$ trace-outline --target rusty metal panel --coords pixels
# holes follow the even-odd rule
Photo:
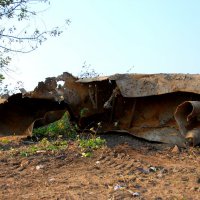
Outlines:
[[[156,127],[154,128],[152,128],[145,131],[142,131],[128,132],[135,136],[145,139],[149,141],[160,142],[162,143],[175,144],[181,147],[185,147],[185,140],[175,128],[167,127],[160,128]]]
[[[200,75],[182,74],[147,74],[119,74],[109,77],[110,80],[115,80],[117,85],[119,88],[123,97],[143,97],[147,96],[158,95],[175,92],[189,92],[196,93],[200,94]]]
[[[33,125],[35,121],[36,120],[44,117],[47,112],[52,111],[65,110],[67,111],[68,104],[64,102],[58,102],[53,100],[36,98],[23,97],[22,94],[15,94],[8,98],[8,100],[0,105],[0,136],[13,135],[31,135],[32,133]]]
[[[77,82],[84,83],[98,82],[100,81],[111,80],[115,81],[120,90],[123,97],[143,97],[147,96],[158,95],[175,92],[190,92],[200,94],[200,87],[198,87],[200,84],[200,75],[198,74],[114,74],[116,75],[109,76],[105,76],[93,78],[86,78],[77,80]]]
[[[96,82],[108,80],[110,78],[107,76],[97,76],[99,77],[89,78],[82,78],[77,80],[76,82],[83,83],[87,83]]]

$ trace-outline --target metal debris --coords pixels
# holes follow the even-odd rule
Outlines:
[[[177,108],[174,115],[180,131],[182,137],[186,138],[187,142],[192,145],[195,146],[199,144],[200,144],[200,101],[186,101],[182,103],[177,107]]]
[[[98,123],[101,122],[101,132],[114,131],[127,132],[133,135],[147,140],[173,144],[180,146],[185,146],[188,131],[198,128],[200,118],[196,112],[199,108],[196,107],[196,102],[200,101],[200,75],[180,74],[116,74],[111,76],[79,79],[64,71],[64,73],[57,77],[49,77],[43,82],[39,82],[37,87],[31,92],[26,93],[18,97],[14,95],[8,99],[8,102],[0,103],[0,111],[2,118],[0,122],[0,135],[13,134],[20,134],[24,135],[31,134],[34,123],[43,120],[43,122],[38,126],[46,124],[60,118],[61,114],[56,113],[57,111],[62,112],[68,111],[71,119],[76,121],[81,129],[89,129],[93,127],[98,127]],[[45,106],[36,103],[40,101],[47,102],[53,103],[44,103]],[[88,110],[85,114],[81,116],[82,110]],[[53,119],[48,122],[47,118]],[[49,107],[46,108],[41,110],[44,106]]]

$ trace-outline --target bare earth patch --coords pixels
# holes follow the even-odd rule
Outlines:
[[[82,157],[80,149],[75,142],[70,142],[66,150],[61,150],[55,153],[48,151],[40,151],[36,154],[24,157],[18,153],[14,153],[15,150],[4,150],[13,147],[17,149],[25,145],[20,139],[9,143],[5,141],[6,144],[1,144],[0,158],[0,199],[6,200],[19,199],[43,199],[74,200],[85,199],[89,200],[98,199],[102,200],[111,199],[115,200],[128,199],[152,199],[156,200],[173,199],[200,199],[200,148],[183,149],[179,152],[172,152],[172,147],[160,144],[149,143],[145,141],[141,141],[134,137],[118,135],[103,136],[108,140],[108,146],[94,151],[92,157]]]

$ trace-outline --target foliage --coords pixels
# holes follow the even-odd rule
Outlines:
[[[0,138],[0,143],[7,144],[9,144],[11,141],[9,139],[5,138]]]
[[[59,36],[63,31],[60,27],[56,27],[49,30],[41,30],[37,27],[31,27],[29,23],[29,27],[23,27],[20,25],[26,21],[30,22],[32,19],[36,20],[35,16],[37,16],[39,12],[37,9],[36,4],[40,4],[44,3],[46,4],[50,4],[50,1],[46,0],[0,0],[0,20],[5,22],[6,21],[10,22],[8,25],[0,26],[0,40],[2,41],[0,47],[2,53],[13,51],[14,52],[28,53],[38,48],[38,45],[41,45],[46,40],[48,36],[54,36],[52,37]],[[69,26],[70,20],[66,20],[66,24]]]
[[[100,138],[101,137],[94,137],[96,138],[84,139],[79,139],[79,146],[83,149],[89,149],[87,148],[94,150],[92,149],[97,149],[101,147],[105,144],[105,140]]]
[[[6,97],[7,95],[11,95],[15,93],[24,87],[22,82],[20,81],[18,81],[14,84],[8,83],[10,84],[2,84],[2,83],[0,80],[0,84],[1,86],[1,83],[3,87],[0,87],[0,96],[4,96]],[[2,74],[3,79],[2,80],[4,79],[4,78]],[[1,78],[1,74],[0,76]]]
[[[106,143],[105,140],[100,138],[101,137],[96,137],[96,135],[90,138],[86,138],[78,136],[77,134],[78,130],[77,126],[75,126],[71,125],[68,117],[67,114],[64,114],[62,118],[59,120],[48,125],[44,127],[38,128],[33,130],[33,135],[37,137],[50,137],[51,139],[60,137],[70,139],[76,140],[76,141],[81,149],[82,155],[84,157],[89,157],[92,155],[92,151],[102,147]],[[29,149],[28,153],[32,153],[37,151],[39,150],[34,148],[36,147],[33,147]],[[43,141],[42,143],[44,144],[46,140]],[[49,146],[47,145],[42,145],[45,146]]]
[[[1,73],[0,76],[0,83],[1,85],[3,78],[4,80],[4,77]]]
[[[1,22],[0,29],[0,68],[1,72],[0,77],[0,86],[2,87],[3,74],[9,71],[9,67],[13,53],[28,53],[35,50],[44,42],[49,38],[47,37],[53,37],[60,36],[66,26],[59,27],[59,26],[54,27],[48,30],[45,28],[44,24],[41,19],[42,25],[38,26],[38,19],[40,19],[39,14],[45,10],[50,4],[50,0],[0,0],[0,18]],[[70,21],[69,19],[65,20],[65,25],[69,25]],[[4,92],[3,88],[0,93]]]
[[[47,126],[38,128],[33,130],[33,135],[37,137],[45,137],[50,136],[48,137],[54,138],[59,137],[57,136],[61,135],[67,138],[74,139],[76,138],[78,128],[77,126],[73,126],[70,122],[68,117],[66,113],[65,113],[61,119],[48,125]]]
[[[87,112],[88,114],[89,110],[88,108],[82,108],[80,112],[80,117],[84,117],[86,114]]]
[[[22,156],[26,156],[26,157],[37,153],[41,151],[47,151],[56,152],[60,150],[63,150],[67,148],[67,141],[61,140],[59,140],[51,142],[48,140],[46,139],[48,138],[44,138],[38,143],[39,144],[33,145],[20,151],[20,155]]]
[[[105,140],[95,136],[95,137],[87,139],[81,139],[79,138],[78,140],[80,148],[81,148],[83,158],[84,157],[88,157],[92,156],[92,151],[100,148],[105,145],[106,141]]]

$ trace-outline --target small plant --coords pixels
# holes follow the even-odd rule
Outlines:
[[[84,117],[85,116],[88,111],[89,113],[89,109],[87,108],[82,108],[80,112],[80,117]]]
[[[1,140],[0,138],[0,143],[7,144],[9,144],[11,141],[9,139],[3,138]]]
[[[47,126],[38,128],[33,130],[33,135],[37,137],[48,137],[48,136],[52,138],[56,138],[60,135],[62,135],[67,138],[71,139],[75,139],[77,134],[78,127],[76,126],[72,126],[66,113],[65,113],[61,119],[48,125]]]
[[[92,152],[83,152],[82,155],[82,157],[91,157],[92,156]]]
[[[101,137],[95,137],[97,138],[86,139],[88,140],[84,139],[79,139],[79,146],[84,149],[90,148],[91,149],[97,149],[101,147],[105,144],[105,140],[100,138]]]
[[[48,140],[46,139],[48,138],[44,138],[36,145],[34,145],[22,150],[21,152],[20,150],[20,155],[24,157],[26,157],[30,155],[32,155],[39,152],[40,151],[48,151],[55,152],[57,151],[66,149],[68,145],[67,142],[68,141],[59,140],[51,142]]]
[[[81,148],[83,158],[84,157],[88,157],[92,156],[92,151],[100,148],[105,145],[106,141],[105,140],[100,138],[101,137],[93,137],[95,138],[85,139],[81,139],[79,138],[78,140],[80,148]]]

